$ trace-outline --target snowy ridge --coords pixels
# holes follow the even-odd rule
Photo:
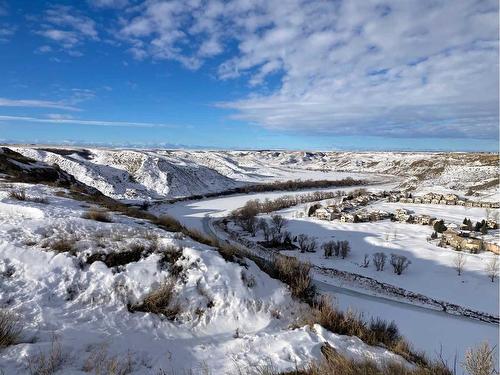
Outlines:
[[[126,150],[78,149],[50,149],[46,150],[26,147],[13,148],[24,155],[50,164],[55,163],[82,182],[98,189],[104,194],[117,199],[138,200],[181,197],[222,191],[248,183],[269,182],[277,180],[298,179],[337,179],[347,177],[375,179],[385,176],[399,176],[401,188],[418,190],[435,189],[455,192],[463,196],[471,187],[480,199],[498,199],[497,189],[499,168],[499,155],[482,153],[446,153],[344,152],[254,151]]]

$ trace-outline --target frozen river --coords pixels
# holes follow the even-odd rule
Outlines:
[[[416,349],[423,350],[430,356],[442,355],[452,366],[455,355],[458,361],[462,360],[465,350],[486,340],[493,346],[498,347],[499,326],[466,318],[454,316],[445,313],[394,301],[374,296],[369,296],[337,287],[318,281],[318,286],[321,291],[331,293],[335,298],[339,307],[345,310],[350,309],[362,313],[367,321],[372,317],[380,317],[387,321],[395,320],[402,334],[414,345]],[[203,200],[179,202],[175,204],[159,206],[157,210],[175,217],[185,225],[203,231],[203,220],[206,216],[215,217],[225,216],[233,210],[244,205],[248,200],[257,199],[272,199],[283,195],[305,193],[302,191],[295,193],[274,192],[266,193],[237,195]],[[370,190],[389,190],[393,186],[389,184],[370,188]],[[341,190],[349,190],[349,187],[340,189],[326,189],[330,191]]]

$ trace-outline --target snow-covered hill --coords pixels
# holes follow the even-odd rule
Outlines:
[[[51,164],[55,163],[82,182],[98,189],[104,194],[117,199],[137,200],[179,197],[222,191],[249,183],[294,179],[335,179],[351,176],[356,178],[379,179],[384,176],[397,176],[401,188],[423,190],[436,189],[452,190],[463,196],[470,189],[480,197],[491,200],[497,198],[499,155],[482,153],[423,153],[381,152],[316,152],[282,151],[201,151],[179,150],[123,150],[48,148],[15,147],[16,151],[26,156]]]
[[[21,329],[12,345],[0,346],[0,374],[56,374],[160,374],[173,373],[212,374],[252,373],[271,364],[274,371],[290,370],[321,358],[321,347],[327,343],[340,353],[357,360],[371,359],[380,365],[388,360],[408,364],[402,358],[382,347],[368,346],[356,337],[337,335],[316,324],[312,327],[296,324],[306,305],[293,299],[287,286],[263,273],[251,260],[245,260],[245,264],[225,261],[214,249],[196,242],[185,236],[164,231],[149,223],[114,213],[108,213],[110,222],[93,221],[84,216],[93,204],[72,200],[67,189],[36,184],[0,182],[0,314],[1,332],[5,333],[5,316],[17,316],[17,327]],[[169,284],[172,292],[168,305],[175,313],[175,318],[166,319],[162,314],[132,308]],[[12,198],[10,192],[25,191],[26,200]]]

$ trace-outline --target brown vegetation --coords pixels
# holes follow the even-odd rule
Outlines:
[[[129,306],[129,310],[133,312],[137,311],[146,312],[163,315],[170,320],[174,320],[181,310],[179,303],[175,299],[175,279],[171,278],[163,283],[159,288],[153,291],[145,297],[142,303],[135,305]]]
[[[312,278],[310,273],[311,265],[308,263],[304,263],[293,257],[289,257],[281,255],[274,256],[274,259],[272,265],[272,274],[270,275],[280,280],[289,286],[292,294],[294,297],[299,298],[305,301],[312,301],[315,294],[315,288],[312,282]]]
[[[265,370],[260,373],[263,375],[452,375],[452,373],[443,362],[438,362],[425,366],[418,366],[415,368],[409,368],[402,364],[393,361],[389,361],[381,365],[378,365],[370,360],[356,361],[340,354],[332,347],[327,343],[322,346],[321,351],[323,355],[323,360],[312,363],[304,368],[281,373],[271,370],[267,371]]]
[[[113,222],[109,213],[101,209],[89,209],[89,210],[85,212],[82,216],[82,218],[101,222],[107,222],[105,223]]]
[[[120,357],[110,355],[106,344],[101,344],[95,346],[90,353],[83,366],[83,371],[96,374],[97,375],[126,375],[131,373],[133,369],[133,363],[131,354],[129,353],[123,358],[118,358]]]
[[[63,351],[62,346],[58,338],[55,335],[52,339],[50,349],[48,352],[39,351],[36,353],[28,357],[27,363],[27,367],[31,375],[50,375],[55,373],[60,370],[66,359],[67,358]]]
[[[20,336],[22,331],[22,327],[18,318],[16,315],[4,309],[0,309],[0,349],[15,344],[18,340]]]

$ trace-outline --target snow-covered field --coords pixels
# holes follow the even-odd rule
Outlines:
[[[0,350],[0,374],[28,373],[27,365],[55,349],[60,355],[60,373],[81,373],[99,358],[131,369],[131,374],[158,373],[159,369],[180,373],[192,369],[201,374],[207,366],[215,374],[253,371],[272,363],[277,370],[291,369],[321,357],[320,346],[326,341],[342,353],[357,359],[368,357],[378,362],[397,357],[381,347],[369,347],[356,338],[332,334],[319,326],[291,328],[306,307],[292,298],[286,286],[263,273],[251,260],[244,266],[226,261],[212,248],[160,229],[147,221],[112,212],[110,223],[82,218],[92,204],[68,198],[66,189],[33,184],[5,183],[0,181],[0,308],[15,312],[21,319],[23,330],[20,343]],[[498,168],[487,154],[334,153],[231,151],[224,152],[141,150],[46,150],[18,146],[17,151],[42,163],[57,165],[80,181],[115,199],[142,201],[217,192],[244,184],[297,178],[336,179],[348,176],[386,182],[368,187],[373,191],[412,186],[419,192],[432,191],[460,192],[497,178]],[[463,274],[459,277],[453,267],[455,252],[427,241],[432,227],[389,222],[355,223],[325,222],[296,216],[303,207],[294,207],[280,212],[288,218],[287,230],[295,234],[306,233],[321,242],[332,239],[349,240],[353,251],[347,259],[324,258],[320,249],[315,253],[287,252],[318,265],[361,274],[431,297],[497,315],[499,309],[498,280],[491,283],[483,266],[494,254],[467,254]],[[452,361],[455,353],[461,361],[465,350],[486,340],[493,346],[498,344],[499,326],[448,314],[358,291],[325,276],[315,275],[320,291],[333,295],[341,309],[362,312],[367,321],[372,317],[395,320],[403,335],[431,357],[436,357],[442,344],[444,357]],[[245,194],[170,204],[160,203],[150,206],[153,214],[170,214],[190,228],[205,231],[206,217],[223,217],[252,199],[271,199],[301,192]],[[420,205],[379,202],[369,207],[393,211],[400,206],[459,224],[466,216],[474,221],[497,215],[496,211],[455,206]],[[181,309],[175,320],[129,309],[173,277],[174,283],[174,303]],[[378,251],[406,255],[413,263],[400,277],[394,274],[389,264],[383,272],[376,272],[372,264],[366,268],[360,267],[364,257]],[[141,247],[145,249],[139,259],[130,259],[120,266],[109,268],[105,263],[106,255],[126,253]],[[10,198],[9,191],[25,189],[28,197],[46,196],[46,202],[21,201]],[[477,199],[491,199],[499,193],[491,186],[478,191]],[[165,263],[165,254],[176,250],[180,251],[170,263]]]
[[[28,363],[37,363],[40,353],[57,353],[61,373],[80,373],[104,353],[106,360],[118,360],[120,366],[131,366],[131,374],[156,373],[161,369],[178,373],[192,369],[198,374],[207,366],[216,374],[250,371],[270,363],[278,369],[290,369],[319,357],[321,345],[326,341],[341,352],[358,359],[366,357],[379,361],[397,357],[384,349],[369,347],[356,338],[334,335],[317,325],[313,330],[306,327],[291,329],[290,324],[298,318],[303,306],[293,300],[285,286],[262,272],[249,260],[246,267],[225,261],[211,248],[158,229],[142,221],[115,214],[109,224],[81,218],[90,205],[53,194],[64,190],[24,184],[2,185],[0,196],[0,306],[20,315],[23,328],[21,343],[3,349],[0,353],[0,369],[6,374],[28,373]],[[174,264],[183,270],[184,277],[176,280],[175,290],[180,312],[174,322],[154,314],[128,311],[127,304],[136,304],[173,273],[169,267],[161,267],[161,253],[168,250],[169,245],[183,246],[182,255]],[[135,244],[155,247],[155,251],[137,261],[111,269],[99,260],[89,265],[84,262],[90,254],[120,252],[131,248]],[[23,187],[28,196],[44,196],[49,200],[45,203],[12,200],[7,192]],[[64,238],[72,241],[72,251],[54,251],[57,241]]]
[[[315,238],[319,244],[332,240],[348,240],[351,246],[351,253],[345,260],[334,256],[326,259],[319,245],[316,253],[302,253],[298,251],[286,251],[287,255],[292,255],[304,260],[323,267],[339,269],[360,274],[437,299],[458,304],[470,308],[498,315],[499,295],[498,283],[493,283],[489,280],[485,267],[489,260],[497,255],[490,253],[472,254],[464,252],[466,261],[463,274],[459,277],[454,268],[454,262],[457,252],[450,248],[437,247],[437,241],[431,242],[426,241],[432,232],[432,227],[401,223],[393,223],[388,220],[368,223],[343,223],[339,221],[326,222],[307,218],[301,219],[289,217],[287,228],[293,235],[306,234]],[[395,275],[390,264],[386,264],[385,270],[377,272],[373,264],[372,257],[375,252],[383,252],[390,258],[391,253],[406,256],[412,263],[402,275]],[[365,254],[368,254],[371,263],[367,268],[361,267]]]
[[[481,258],[491,259],[494,254],[484,253],[478,255],[466,254],[468,260],[463,276],[458,277],[453,265],[453,259],[456,254],[453,250],[437,247],[435,243],[428,243],[426,239],[432,232],[431,227],[385,221],[370,223],[345,223],[296,218],[298,212],[304,211],[302,205],[279,212],[288,218],[287,230],[316,236],[319,242],[332,239],[339,240],[349,239],[354,252],[345,260],[336,258],[324,259],[321,250],[313,254],[301,254],[298,250],[287,253],[324,266],[329,266],[369,276],[411,290],[497,315],[499,311],[499,284],[489,282]],[[498,326],[419,307],[414,307],[385,300],[352,294],[345,290],[331,289],[327,285],[339,285],[338,281],[321,275],[317,278],[325,283],[324,292],[332,294],[342,309],[359,311],[368,320],[373,317],[380,317],[387,320],[395,320],[402,333],[420,350],[424,350],[431,358],[441,354],[452,362],[455,356],[461,361],[466,349],[485,341],[497,346],[500,331]],[[234,208],[243,206],[249,199],[275,199],[283,194],[273,192],[225,197],[196,201],[187,201],[161,207],[161,211],[174,216],[190,227],[203,231],[203,217],[208,216],[217,218],[227,216]],[[377,251],[392,252],[406,255],[414,262],[402,276],[394,275],[388,263],[384,272],[375,272],[372,263],[368,269],[360,267],[366,253],[371,254]],[[465,215],[476,221],[485,217],[487,209],[452,206],[428,205],[437,211],[435,217],[442,217],[451,222],[461,223]],[[400,207],[399,203],[374,203],[370,208],[384,207],[390,211]],[[423,209],[422,205],[412,205],[411,209]],[[392,186],[380,186],[379,190],[388,190]],[[258,233],[256,240],[263,234]],[[340,284],[348,288],[353,286]]]

